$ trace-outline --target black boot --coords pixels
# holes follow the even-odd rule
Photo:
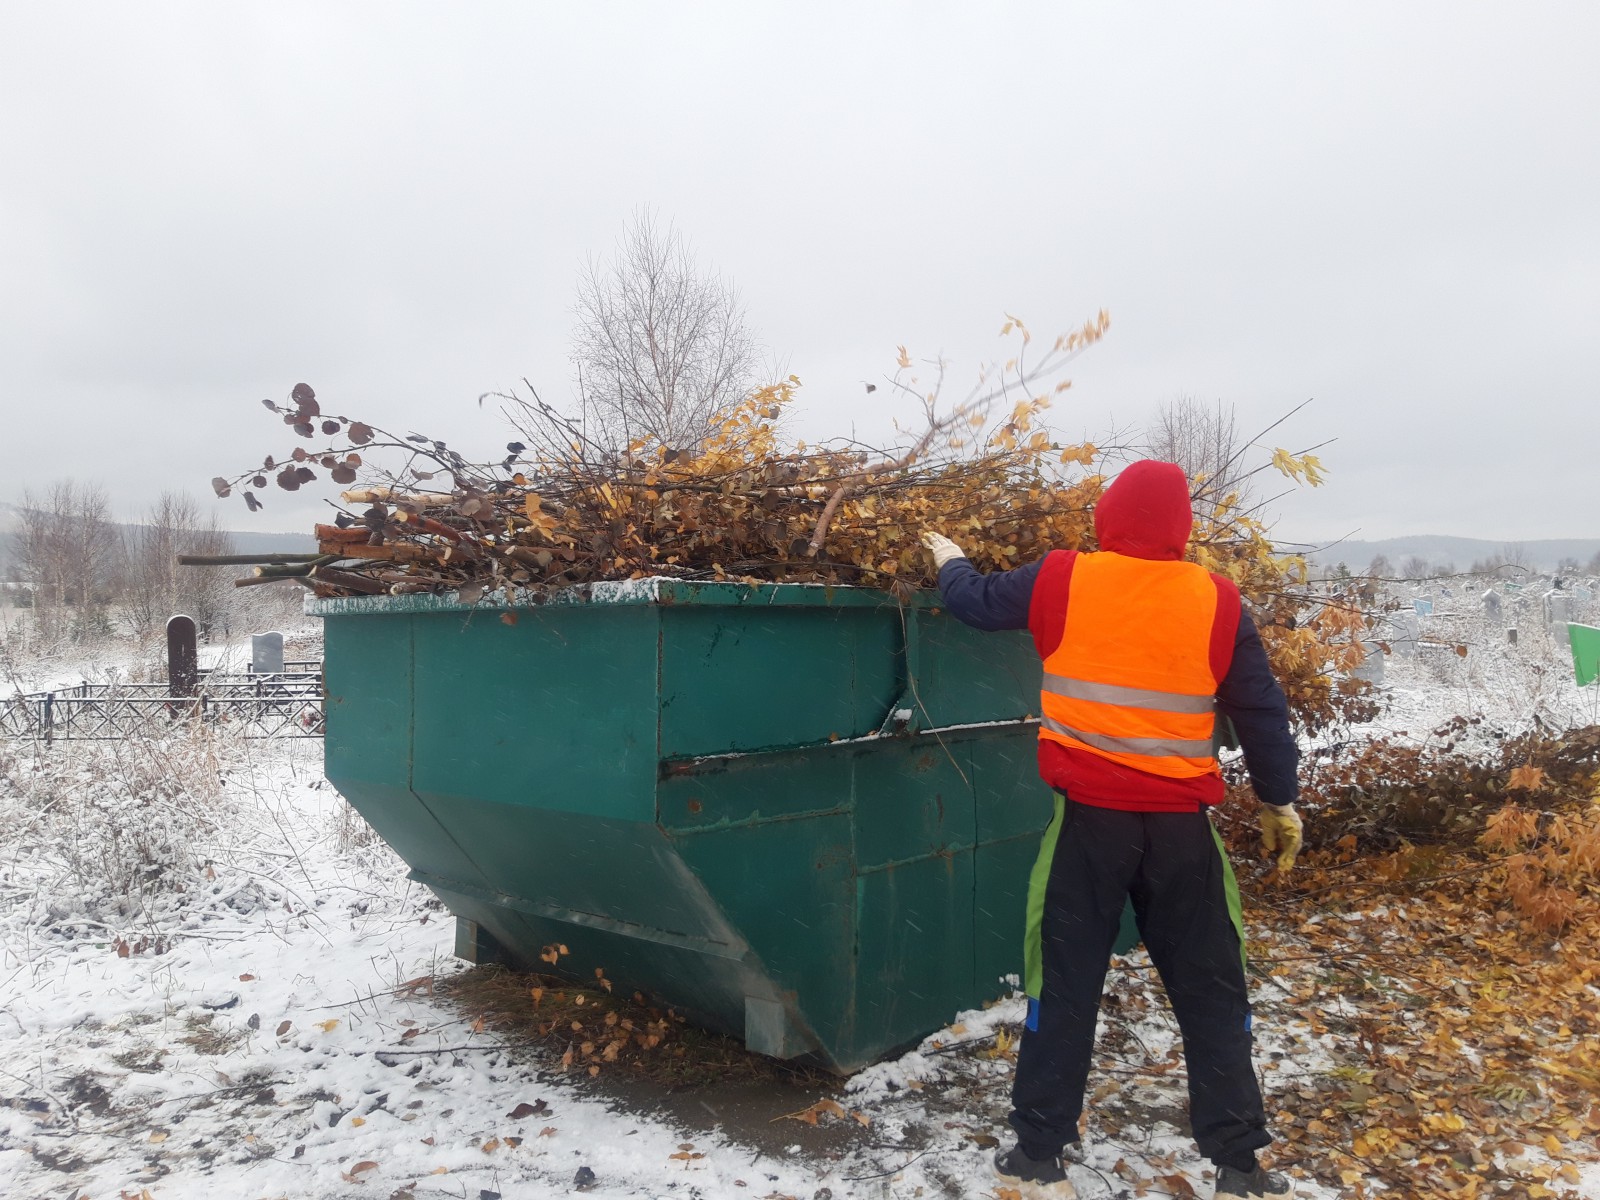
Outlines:
[[[1004,1183],[1017,1189],[1028,1200],[1071,1200],[1078,1194],[1065,1172],[1066,1161],[1081,1161],[1081,1145],[1072,1142],[1061,1155],[1040,1159],[1031,1158],[1019,1144],[1006,1151],[996,1151],[994,1165],[997,1176]],[[1072,1154],[1074,1149],[1078,1152],[1076,1159]]]
[[[1258,1164],[1249,1173],[1227,1165],[1219,1166],[1216,1180],[1215,1197],[1219,1200],[1234,1198],[1241,1200],[1288,1200],[1293,1194],[1293,1189],[1287,1178],[1282,1175],[1268,1171]]]

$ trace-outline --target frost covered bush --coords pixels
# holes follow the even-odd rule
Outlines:
[[[30,890],[36,912],[46,927],[97,926],[119,929],[132,922],[154,925],[160,911],[186,892],[205,886],[209,851],[235,814],[223,781],[228,762],[237,749],[203,729],[192,733],[106,742],[60,743],[48,749],[0,754],[0,836],[6,848],[0,878],[13,900]]]

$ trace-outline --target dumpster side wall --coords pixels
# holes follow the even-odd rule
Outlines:
[[[927,1034],[961,1010],[1003,993],[1002,976],[1020,972],[1026,880],[1052,805],[1034,767],[1039,664],[1025,635],[981,635],[921,602],[904,609],[856,590],[666,586],[618,601],[485,610],[441,602],[331,606],[328,611],[328,776],[433,889],[520,965],[643,989],[776,1054],[810,1051],[848,1071]],[[560,943],[569,951],[553,968],[538,953]]]

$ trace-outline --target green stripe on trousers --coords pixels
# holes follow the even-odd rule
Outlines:
[[[1042,837],[1039,853],[1030,874],[1025,921],[1024,964],[1024,990],[1028,997],[1038,1000],[1042,994],[1043,972],[1042,926],[1046,890],[1053,860],[1064,820],[1065,798],[1057,792],[1054,796],[1054,814]],[[1236,878],[1218,830],[1211,823],[1211,833],[1223,866],[1225,893],[1230,918],[1240,945],[1241,965],[1247,968],[1247,956],[1242,918],[1242,906]],[[1124,953],[1139,942],[1135,916],[1130,902],[1124,909],[1114,953]]]

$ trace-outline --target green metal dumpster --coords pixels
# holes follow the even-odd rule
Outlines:
[[[538,603],[488,598],[466,607],[447,596],[362,597],[308,602],[325,623],[327,777],[458,917],[458,953],[549,971],[538,954],[553,943],[569,948],[558,969],[591,980],[597,967],[619,986],[643,990],[775,1057],[809,1056],[839,1071],[853,1070],[940,1027],[958,1011],[1004,993],[1003,977],[1020,972],[1026,882],[1052,802],[1034,766],[1039,662],[1024,634],[979,634],[940,612],[932,594],[902,606],[877,590],[809,585],[742,585],[648,580],[574,587]]]

